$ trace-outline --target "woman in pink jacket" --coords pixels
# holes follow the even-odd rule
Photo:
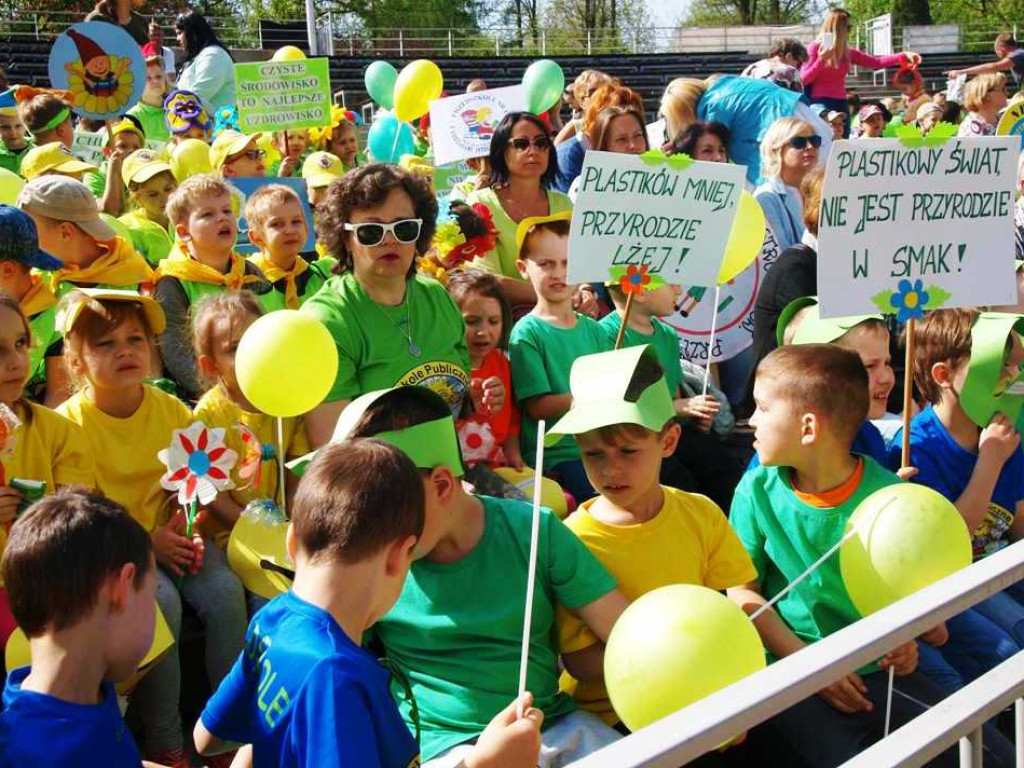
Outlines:
[[[808,59],[801,67],[800,73],[807,97],[815,104],[823,104],[827,109],[842,112],[847,115],[845,138],[849,136],[849,111],[846,99],[846,77],[852,65],[873,69],[893,68],[920,58],[916,53],[903,53],[876,57],[849,46],[850,15],[847,11],[840,9],[831,9],[824,19],[820,39],[813,42],[807,47]]]

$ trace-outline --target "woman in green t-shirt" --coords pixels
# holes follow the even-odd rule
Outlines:
[[[316,447],[329,441],[339,414],[349,402],[365,392],[412,384],[426,386],[445,397],[455,415],[461,411],[470,388],[470,362],[461,312],[440,283],[416,273],[416,257],[430,247],[438,208],[429,182],[393,165],[376,164],[359,167],[331,185],[319,209],[321,241],[338,263],[333,276],[299,310],[316,315],[332,335],[339,353],[339,368],[335,383],[324,402],[306,417],[310,440]],[[500,411],[506,393],[499,379],[488,379],[479,392],[471,392],[474,406]]]
[[[490,144],[490,186],[476,191],[467,198],[470,204],[479,202],[490,209],[498,235],[495,249],[481,260],[481,265],[498,276],[505,294],[512,305],[536,303],[536,296],[531,285],[520,275],[516,266],[517,257],[516,232],[519,222],[528,217],[543,216],[571,210],[573,206],[565,194],[549,189],[557,171],[557,160],[550,136],[544,123],[534,115],[526,112],[513,112],[506,115],[495,131]]]

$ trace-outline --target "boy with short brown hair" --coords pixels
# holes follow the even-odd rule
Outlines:
[[[71,106],[53,93],[37,93],[31,98],[18,104],[18,114],[37,146],[52,142],[61,142],[68,150],[72,148],[74,139]]]
[[[831,344],[807,344],[779,348],[766,357],[757,368],[754,389],[756,409],[751,420],[761,466],[748,472],[737,488],[729,518],[759,574],[754,582],[727,590],[729,595],[751,615],[784,590],[843,538],[848,520],[863,498],[900,480],[869,457],[850,454],[854,437],[869,412],[868,376],[858,354]],[[886,707],[887,676],[879,671],[893,668],[898,679],[890,713],[894,729],[922,713],[919,701],[931,706],[944,696],[938,686],[917,670],[917,645],[911,640],[888,653],[882,660],[847,675],[769,721],[764,727],[812,766],[830,766],[842,763],[882,736]],[[788,656],[861,619],[843,584],[837,555],[827,559],[754,622],[768,651],[775,659]],[[992,731],[992,747],[1000,758],[1010,745]]]
[[[31,139],[27,134],[27,129],[20,117],[16,107],[0,108],[0,167],[13,173],[20,175],[21,158],[34,145]]]

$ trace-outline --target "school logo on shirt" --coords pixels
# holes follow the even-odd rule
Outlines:
[[[457,416],[460,412],[463,400],[467,390],[469,380],[466,372],[457,364],[440,361],[434,361],[423,364],[412,369],[396,382],[395,386],[424,386],[438,394],[448,403],[452,410],[453,416]]]

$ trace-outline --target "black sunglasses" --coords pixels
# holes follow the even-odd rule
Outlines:
[[[545,151],[551,148],[551,139],[547,136],[543,135],[539,135],[532,138],[524,137],[517,137],[510,140],[510,144],[518,151],[527,151],[531,145],[541,151]]]
[[[407,219],[389,223],[379,223],[373,222],[353,224],[349,223],[344,224],[344,230],[355,232],[356,239],[362,246],[375,246],[381,244],[389,231],[398,242],[407,244],[417,241],[421,233],[422,219],[416,219]]]
[[[821,137],[817,135],[814,135],[809,137],[801,136],[792,137],[788,142],[789,146],[797,150],[803,150],[807,148],[808,144],[816,149],[820,148],[822,143]]]

